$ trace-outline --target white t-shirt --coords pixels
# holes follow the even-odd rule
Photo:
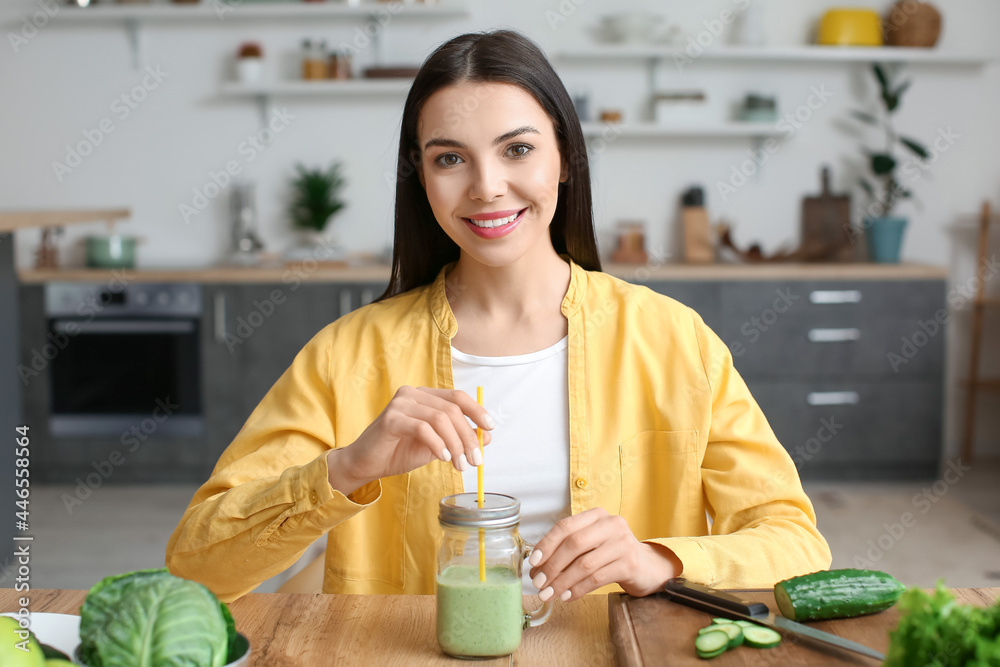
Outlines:
[[[556,521],[570,514],[568,399],[568,336],[550,347],[530,354],[501,357],[483,357],[466,354],[451,347],[454,385],[476,399],[476,386],[483,386],[483,405],[499,423],[492,433],[492,441],[484,450],[484,491],[506,494],[519,499],[521,504],[520,534],[525,541],[534,544],[546,534]],[[477,467],[471,467],[462,474],[465,492],[477,492]],[[530,567],[526,562],[523,571],[524,593],[536,593],[528,574]]]

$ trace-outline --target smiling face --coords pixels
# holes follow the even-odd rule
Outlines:
[[[421,110],[417,127],[420,150],[419,176],[438,224],[461,249],[462,254],[489,266],[504,266],[539,252],[554,252],[548,230],[556,209],[559,182],[567,177],[552,121],[532,95],[517,86],[499,83],[462,83],[440,89],[428,98]]]

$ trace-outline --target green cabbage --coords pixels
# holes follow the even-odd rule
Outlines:
[[[987,608],[959,604],[952,593],[939,581],[935,592],[931,595],[919,588],[911,588],[904,593],[898,604],[902,614],[898,627],[890,633],[890,644],[884,667],[907,667],[911,665],[923,665],[927,667],[994,667],[1000,664],[1000,601]]]
[[[170,574],[166,569],[138,571],[104,578],[90,590],[81,609],[81,657],[88,667],[221,667],[228,662],[229,636],[236,633],[227,610],[205,586]]]

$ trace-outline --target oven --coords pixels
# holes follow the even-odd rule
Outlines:
[[[201,285],[192,284],[118,284],[50,283],[45,290],[47,337],[53,354],[50,363],[50,432],[55,437],[120,436],[137,427],[149,434],[172,436],[200,436],[204,429],[200,371]]]

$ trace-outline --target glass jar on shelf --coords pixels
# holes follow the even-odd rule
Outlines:
[[[306,38],[303,42],[302,61],[302,78],[305,80],[321,80],[327,78],[326,55],[326,42],[322,41],[316,42]]]
[[[343,51],[331,50],[328,56],[328,78],[341,80],[352,78],[352,57],[349,51]]]

